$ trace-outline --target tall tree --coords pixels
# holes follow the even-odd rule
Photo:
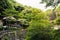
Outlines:
[[[55,7],[56,6],[60,3],[60,0],[42,0],[41,4],[42,3],[46,3],[46,7],[51,6]]]
[[[58,5],[60,2],[60,0],[42,0],[41,4],[42,3],[46,3],[46,7],[52,6],[54,9],[52,10],[52,14],[51,15],[53,16],[49,17],[54,19],[52,19],[53,21],[56,17],[56,15],[55,10]]]

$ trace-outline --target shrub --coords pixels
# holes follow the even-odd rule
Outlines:
[[[56,18],[55,23],[55,24],[60,25],[60,18]]]
[[[24,40],[53,40],[53,31],[51,27],[52,26],[50,22],[47,20],[43,20],[39,21],[32,21],[30,25],[27,30],[26,39]]]
[[[3,26],[0,26],[0,30],[4,29],[3,28]]]

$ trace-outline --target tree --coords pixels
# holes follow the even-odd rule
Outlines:
[[[17,15],[19,15],[19,11],[25,10],[24,9],[24,7],[22,7],[19,5],[20,6],[15,6],[14,3],[16,4],[17,3],[13,1],[15,0],[0,0],[0,19],[4,19],[2,18],[9,16],[14,16],[16,18],[20,17]]]
[[[42,3],[46,3],[46,7],[51,6],[56,7],[60,2],[60,0],[42,0],[41,4]]]
[[[30,25],[30,27],[28,27],[27,31],[26,40],[53,40],[53,30],[51,28],[51,24],[46,20],[39,21],[35,21],[33,20]]]
[[[52,40],[53,38],[53,32],[52,31],[54,30],[51,29],[52,25],[46,17],[45,14],[44,15],[41,11],[40,13],[36,12],[38,13],[34,16],[33,21],[32,19],[29,23],[30,25],[27,29],[26,39],[24,40]]]
[[[54,32],[54,40],[60,40],[60,29],[56,30]]]
[[[58,5],[60,3],[60,0],[42,0],[42,2],[41,3],[46,3],[46,7],[51,6],[55,8],[52,11],[51,15],[52,15],[52,17],[50,17],[50,20],[54,20],[56,18],[56,13],[55,10]],[[51,19],[52,18],[52,19]]]
[[[13,9],[12,2],[11,0],[0,0],[0,18],[6,17],[5,16],[5,14],[3,13],[5,10],[6,9]],[[4,15],[4,16],[3,17],[3,15]]]

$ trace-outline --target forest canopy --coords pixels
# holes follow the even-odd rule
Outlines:
[[[3,22],[3,25],[0,26],[0,28],[2,30],[1,28],[4,26],[7,26],[7,29],[9,29],[11,25],[11,24],[13,25],[13,24],[17,24],[18,25],[19,24],[19,27],[16,26],[17,27],[17,29],[14,29],[12,28],[13,30],[17,30],[19,28],[22,28],[17,31],[24,30],[25,33],[25,30],[26,30],[26,34],[25,35],[23,35],[22,40],[24,39],[24,40],[60,40],[60,32],[59,31],[60,31],[60,5],[58,5],[60,3],[60,0],[42,0],[42,2],[41,3],[46,3],[46,7],[48,7],[48,6],[56,7],[53,12],[53,9],[49,9],[44,12],[43,10],[37,8],[32,8],[33,7],[25,6],[26,5],[20,4],[13,0],[0,0],[0,19]],[[19,36],[19,39],[21,36],[20,34],[22,33],[20,32],[20,34],[19,34],[20,36]],[[23,32],[22,34],[24,34]],[[38,0],[37,0],[38,1]],[[58,6],[57,5],[58,5]],[[13,27],[13,26],[12,26]]]

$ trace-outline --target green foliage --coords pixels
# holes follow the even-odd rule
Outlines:
[[[60,29],[56,30],[54,32],[54,40],[60,40]]]
[[[25,7],[18,6],[13,7],[15,8],[15,10],[20,12],[25,9],[23,8]]]
[[[56,9],[56,11],[60,11],[60,7],[59,5]]]
[[[0,0],[0,17],[5,17],[7,15],[4,13],[6,10],[6,9],[12,9],[13,11],[14,7],[13,7],[11,2],[13,1],[9,0]],[[7,10],[8,11],[10,10]],[[7,14],[8,16],[8,13]]]
[[[16,31],[14,30],[20,30],[22,28],[19,28],[10,27],[6,30]]]
[[[41,4],[42,3],[46,3],[46,7],[51,6],[55,7],[56,6],[60,3],[60,0],[42,0]]]
[[[35,15],[33,19],[32,21],[31,19],[30,23],[29,21],[30,25],[27,29],[26,39],[24,40],[52,40],[53,36],[53,30],[51,29],[52,25],[53,24],[49,22],[49,19],[48,21],[45,15],[46,14],[39,13]]]
[[[43,13],[41,10],[33,8],[29,8],[28,10],[28,8],[24,10],[20,13],[20,18],[23,18],[29,21],[34,20],[32,19],[36,19],[34,17],[36,16],[37,18],[37,15],[43,15],[42,13]],[[40,13],[41,13],[42,14],[40,14]],[[43,16],[41,16],[41,17],[42,17]]]
[[[5,40],[10,40],[9,36],[7,34],[4,39]]]
[[[29,28],[28,26],[27,33],[26,40],[52,40],[53,36],[53,30],[51,28],[52,24],[50,24],[48,20],[43,20],[39,21],[33,21],[31,22]]]
[[[60,18],[56,18],[55,23],[55,24],[60,25]]]
[[[53,10],[49,9],[45,11],[46,15],[49,15],[52,11]]]
[[[14,0],[0,0],[0,16],[3,18],[3,17],[12,16],[15,17],[17,19],[21,17],[18,16],[19,15],[19,11],[22,11],[25,8],[20,6],[20,5],[19,6],[15,6],[14,4],[17,4],[14,2]],[[17,7],[17,8],[14,8]],[[18,9],[16,10],[16,9]],[[15,6],[15,7],[14,6]],[[18,10],[18,11],[17,11]]]
[[[2,30],[3,26],[0,26],[0,30]]]
[[[35,15],[33,19],[34,20],[39,21],[37,20],[48,19],[46,18],[47,16],[43,13],[39,13]]]
[[[8,7],[8,9],[12,8],[12,0],[0,0],[0,6],[5,9],[7,9]]]
[[[8,26],[9,23],[13,23],[12,24],[17,22],[15,21],[19,21],[22,23],[19,25],[23,26],[23,28],[27,29],[27,33],[26,36],[25,40],[60,40],[59,36],[60,38],[59,34],[60,34],[59,30],[55,30],[52,28],[51,28],[53,25],[53,23],[49,22],[51,21],[47,19],[50,17],[47,17],[51,14],[48,14],[52,12],[52,10],[50,10],[50,9],[45,12],[44,12],[39,9],[25,6],[23,6],[15,2],[13,1],[15,0],[0,0],[0,17],[3,17],[1,18],[6,17],[7,19],[6,20]],[[60,2],[60,0],[59,0],[55,3],[54,4],[54,0],[42,0],[42,3],[46,2],[44,3],[46,3],[46,7],[49,6],[57,6]],[[58,18],[55,20],[55,24],[60,25],[60,18]],[[8,27],[7,31],[8,30],[20,30],[20,28],[16,28]],[[60,6],[55,10],[60,11]],[[1,29],[3,29],[1,25],[0,28]],[[7,40],[9,39],[8,37]],[[12,18],[13,16],[13,20]],[[27,27],[28,27],[29,28],[27,28]]]

